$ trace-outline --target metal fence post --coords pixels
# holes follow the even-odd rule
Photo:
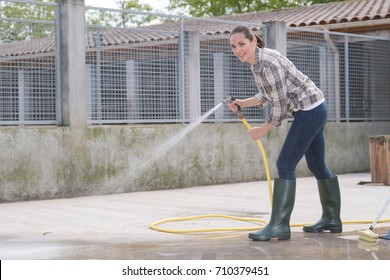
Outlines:
[[[344,38],[344,57],[345,77],[345,115],[346,121],[349,121],[350,119],[350,101],[349,82],[349,40],[348,35],[345,35]]]
[[[96,104],[94,104],[96,107],[96,117],[98,120],[102,120],[102,88],[101,77],[102,71],[101,66],[102,68],[101,53],[101,46],[102,34],[100,33],[100,29],[97,29],[94,39],[96,48],[96,100]],[[92,103],[93,101],[93,97],[91,101]]]
[[[185,69],[185,62],[184,55],[185,57],[184,48],[184,27],[183,18],[180,18],[179,42],[179,106],[180,104],[179,113],[179,117],[184,123],[185,121]]]
[[[61,82],[62,78],[61,65],[61,13],[61,5],[56,6],[55,21],[55,74],[56,102],[56,120],[57,124],[61,124],[63,120],[62,117],[62,101]]]

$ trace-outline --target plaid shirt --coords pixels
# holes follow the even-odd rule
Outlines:
[[[324,94],[308,77],[298,70],[290,60],[283,56],[276,50],[265,48],[256,48],[256,64],[250,66],[254,75],[256,84],[260,92],[256,96],[261,102],[260,108],[263,108],[267,103],[271,103],[273,106],[267,119],[267,123],[274,127],[280,126],[283,120],[292,116],[293,111],[297,111],[308,107],[324,98]]]

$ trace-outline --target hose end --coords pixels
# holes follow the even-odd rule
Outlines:
[[[237,116],[241,119],[243,119],[243,116],[241,108],[239,105],[235,105],[237,106],[237,111],[235,112]],[[236,100],[236,98],[232,96],[228,97],[226,97],[223,101],[222,99],[222,103],[229,103],[235,100]]]
[[[222,103],[226,104],[227,103],[232,101],[234,97],[228,96],[230,97],[226,97],[223,101],[222,99]]]
[[[244,119],[244,117],[242,113],[241,109],[238,105],[237,107],[239,107],[239,109],[235,112],[238,118],[242,119],[240,120]]]

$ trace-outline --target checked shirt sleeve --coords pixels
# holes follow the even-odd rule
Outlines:
[[[258,107],[261,109],[263,109],[269,102],[262,94],[260,91],[259,93],[254,96],[259,99],[260,103],[260,105]]]

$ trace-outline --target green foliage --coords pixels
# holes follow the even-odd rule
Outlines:
[[[119,21],[117,26],[126,27],[130,23],[133,25],[139,26],[145,23],[151,22],[153,19],[153,17],[148,15],[137,15],[125,13],[121,13],[120,16]],[[152,11],[152,7],[148,4],[140,4],[138,0],[120,0],[116,2],[120,10],[132,10],[139,11],[150,12]]]
[[[55,8],[51,6],[41,5],[34,5],[23,3],[10,2],[4,1],[0,1],[0,17],[11,18],[25,19],[34,20],[39,20],[50,21],[54,20],[55,16],[54,11],[55,13]],[[46,0],[45,2],[55,2],[55,0]],[[42,0],[35,0],[35,2],[43,2]]]
[[[313,4],[322,3],[334,2],[338,0],[170,0],[169,10],[184,9],[190,15],[196,17],[212,17],[224,15],[238,14],[263,10],[268,10],[279,9],[289,7],[305,6]]]
[[[86,16],[86,23],[90,25],[101,26],[129,27],[138,26],[152,22],[155,18],[149,15],[144,15],[134,14],[123,12],[102,11],[92,10],[88,10]],[[150,12],[154,9],[148,4],[140,4],[138,0],[117,0],[116,3],[119,10],[126,10],[148,12]]]
[[[37,21],[54,22],[55,16],[55,7],[43,5],[36,5],[21,3],[2,1],[0,3],[0,17],[7,20],[0,20],[0,41],[8,41],[32,39],[50,36],[54,36],[55,29],[54,25],[37,23],[32,21]],[[47,0],[46,2],[55,2],[55,0]],[[43,2],[42,0],[36,0],[36,2]]]

